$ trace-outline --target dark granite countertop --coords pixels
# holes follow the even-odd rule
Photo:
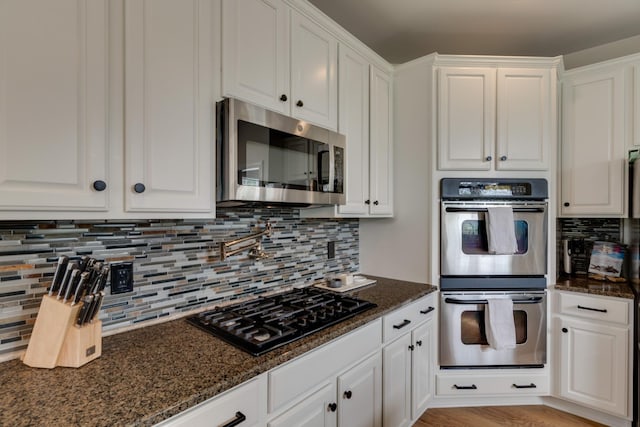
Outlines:
[[[70,368],[40,369],[27,367],[18,360],[0,363],[0,425],[15,426],[106,426],[127,425],[146,426],[155,424],[254,377],[373,320],[397,308],[436,290],[433,286],[389,279],[370,277],[378,280],[377,284],[349,292],[357,297],[376,303],[379,307],[258,357],[254,357],[208,334],[180,319],[103,338],[102,357],[76,369]]]
[[[622,283],[590,279],[585,276],[580,276],[563,279],[559,278],[554,286],[556,290],[568,291],[615,297],[634,299],[634,294],[628,282]]]

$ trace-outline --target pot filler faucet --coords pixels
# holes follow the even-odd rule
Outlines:
[[[249,250],[248,256],[253,259],[262,259],[270,257],[265,253],[261,243],[262,236],[270,236],[271,232],[271,223],[267,220],[263,229],[259,228],[259,221],[253,229],[253,233],[249,235],[226,242],[220,242],[220,260],[223,261],[228,257],[242,252],[246,250]],[[231,248],[238,244],[248,241],[249,240],[256,240],[252,243],[236,248]]]

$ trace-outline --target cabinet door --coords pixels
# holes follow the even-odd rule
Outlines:
[[[268,427],[335,427],[337,419],[336,414],[338,409],[338,405],[336,401],[336,390],[335,383],[326,384],[326,385],[318,391],[280,416],[268,423]]]
[[[562,317],[558,323],[561,331],[556,331],[559,340],[560,358],[560,396],[564,398],[624,417],[628,417],[628,394],[630,373],[628,373],[629,333],[628,329],[599,324],[594,322],[582,321],[566,317]]]
[[[380,354],[378,353],[351,369],[346,373],[338,377],[338,427],[380,427],[382,423],[382,363]]]
[[[490,170],[493,163],[495,135],[495,119],[496,73],[495,69],[483,68],[443,67],[439,69],[438,84],[438,134],[437,138],[438,156],[438,169],[443,170]]]
[[[392,99],[392,84],[390,76],[372,65],[371,70],[371,82],[370,119],[371,123],[370,146],[370,214],[374,216],[393,216],[393,174]]]
[[[291,116],[304,120],[335,130],[337,129],[337,63],[338,55],[337,40],[328,32],[315,23],[296,12],[292,12],[291,43]]]
[[[634,136],[633,137],[633,146],[640,146],[640,63],[637,63],[634,67],[634,87],[635,87],[633,107],[634,114],[633,121]]]
[[[412,331],[412,341],[414,348],[412,355],[412,382],[411,415],[414,420],[421,416],[427,408],[428,404],[433,397],[433,381],[435,377],[433,370],[434,363],[433,356],[434,332],[433,321],[430,319],[425,323]]]
[[[108,191],[98,191],[93,188],[94,181],[103,181],[109,186],[107,145],[108,75],[108,4],[106,0],[33,0],[28,2],[19,0],[0,1],[0,208],[12,210],[86,210],[105,211],[108,207]]]
[[[214,101],[213,96],[213,10],[212,0],[126,0],[125,5],[125,108],[126,112],[125,149],[125,201],[127,211],[188,212],[212,212],[212,154]]]
[[[563,82],[563,134],[561,154],[561,201],[560,212],[562,216],[600,215],[605,216],[623,216],[625,212],[625,170],[626,164],[625,141],[625,79],[624,68],[591,72],[585,72],[567,76]]]
[[[497,70],[497,126],[495,162],[497,170],[546,170],[549,166],[549,149],[552,136],[551,127],[551,113],[553,100],[550,91],[550,71],[546,69],[512,69],[502,68]]]
[[[411,352],[410,348],[411,342],[411,334],[407,333],[392,343],[383,348],[383,425],[396,427],[409,426],[411,422]]]
[[[222,77],[223,95],[231,97],[236,97],[284,114],[289,114],[290,103],[289,80],[289,7],[280,0],[222,0],[222,56]]]
[[[347,172],[346,183],[346,203],[338,207],[339,214],[367,215],[369,210],[368,205],[365,203],[369,198],[369,64],[367,60],[348,47],[340,44],[339,73],[339,133],[346,135],[348,143],[346,149]]]

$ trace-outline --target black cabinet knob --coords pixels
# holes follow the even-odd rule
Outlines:
[[[487,156],[486,159],[486,161],[491,161],[492,160],[492,156]]]
[[[107,186],[106,182],[101,180],[97,180],[93,182],[92,186],[95,190],[100,192],[105,190]]]
[[[296,106],[301,107],[303,107],[304,104],[303,103],[301,100],[298,100],[296,104]]]
[[[561,329],[563,333],[568,333],[568,329],[567,328],[563,328]]]
[[[145,185],[141,183],[136,183],[133,188],[136,193],[143,193],[146,189]]]
[[[412,351],[415,349],[414,345],[409,345],[408,348],[411,352]]]
[[[371,203],[369,199],[368,199],[363,202],[367,205],[369,205]]]
[[[285,102],[289,99],[288,98],[286,94],[282,94],[279,99],[281,100],[279,101]]]
[[[507,156],[501,156],[500,159],[501,161],[505,161],[507,160]]]
[[[374,201],[373,204],[377,206],[378,204],[379,206],[379,201],[375,200],[377,201]]]
[[[422,347],[422,341],[420,340],[416,342],[416,346],[420,347],[421,345]]]
[[[343,395],[345,399],[351,399],[352,395],[352,393],[349,389],[348,391],[345,391]]]
[[[337,410],[337,405],[336,403],[332,403],[328,405],[328,407],[329,411],[334,412]]]
[[[570,206],[570,203],[569,202],[565,202],[564,201],[563,206],[568,207]]]

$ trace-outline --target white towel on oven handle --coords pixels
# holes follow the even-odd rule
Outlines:
[[[515,324],[513,314],[513,301],[507,297],[497,297],[495,298],[487,298],[487,304],[485,310],[485,330],[488,343],[490,347],[496,350],[509,349],[515,348],[516,344]]]
[[[500,206],[498,207],[488,207],[485,219],[488,242],[488,252],[496,254],[513,254],[517,252],[518,248],[514,225],[514,218],[512,206]]]

